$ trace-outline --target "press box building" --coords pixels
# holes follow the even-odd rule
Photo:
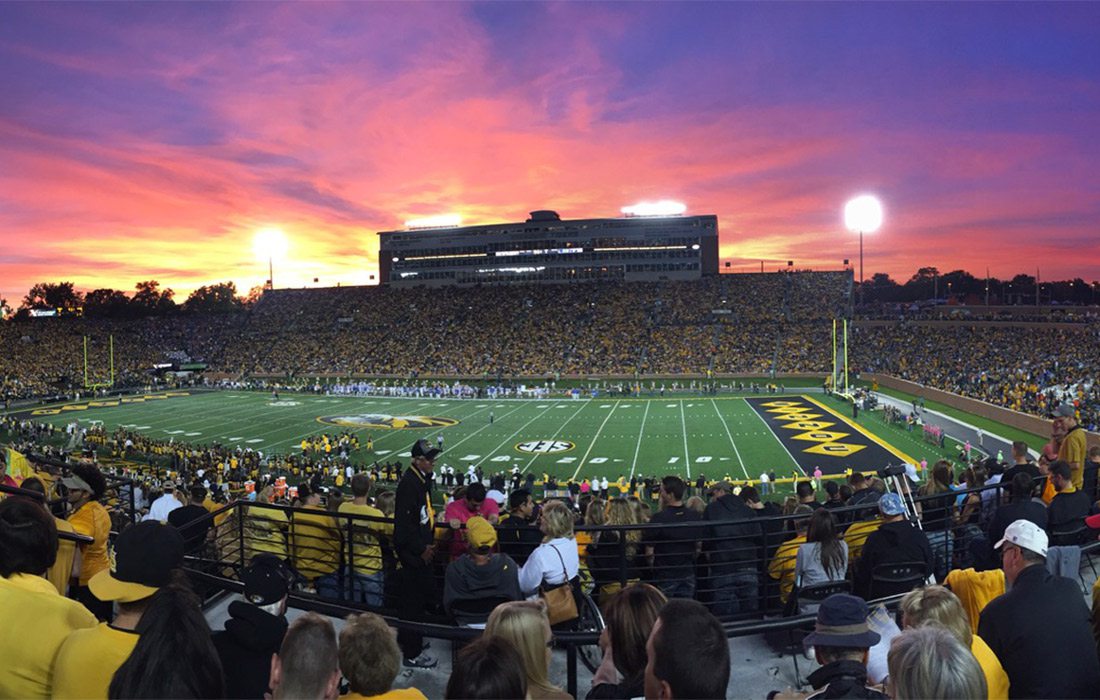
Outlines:
[[[583,280],[690,280],[718,273],[718,232],[716,215],[682,216],[632,216],[617,218],[562,220],[555,211],[534,211],[525,222],[459,227],[415,229],[380,232],[380,283],[396,286],[428,285],[433,286],[546,282],[559,283]]]

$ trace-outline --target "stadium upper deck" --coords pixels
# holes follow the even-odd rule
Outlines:
[[[718,236],[716,215],[689,216],[657,216],[563,220],[555,211],[536,211],[524,222],[476,226],[380,232],[380,273],[382,283],[403,286],[425,285],[429,286],[545,282],[573,282],[585,280],[690,280],[718,273]]]

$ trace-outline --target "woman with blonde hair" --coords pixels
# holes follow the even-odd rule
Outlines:
[[[606,502],[598,498],[594,498],[587,505],[584,516],[584,527],[598,527],[604,525],[606,520]],[[587,567],[588,548],[598,540],[600,535],[598,531],[594,533],[586,530],[575,532],[575,539],[581,566]]]
[[[633,528],[624,530],[605,530],[600,532],[596,542],[589,546],[587,554],[588,565],[595,582],[601,608],[623,585],[621,578],[624,574],[627,582],[637,581],[640,577],[636,559],[641,539],[641,531]],[[605,525],[626,528],[636,524],[633,511],[626,499],[619,497],[611,500],[608,505]]]
[[[542,542],[532,553],[519,572],[519,582],[521,590],[528,596],[535,595],[542,586],[552,588],[571,583],[577,578],[579,570],[579,558],[573,530],[574,524],[573,513],[560,501],[550,501],[543,506],[539,518],[539,527],[544,536]]]
[[[519,653],[522,660],[527,681],[528,697],[532,700],[565,700],[572,698],[560,688],[552,684],[547,677],[552,653],[551,647],[552,635],[545,606],[542,601],[520,601],[501,604],[494,609],[488,618],[484,636],[501,638],[511,644]]]
[[[1009,680],[999,660],[981,637],[974,635],[967,614],[958,597],[944,586],[934,585],[912,590],[902,600],[900,606],[904,628],[908,629],[928,625],[938,625],[950,633],[973,654],[979,665],[985,678],[990,700],[1008,697]]]

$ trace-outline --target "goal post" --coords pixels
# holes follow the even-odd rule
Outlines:
[[[850,400],[851,396],[849,378],[848,349],[849,327],[849,319],[832,319],[832,372],[830,377],[831,387],[834,393]]]
[[[114,354],[113,341],[113,335],[110,335],[108,346],[108,371],[107,380],[103,381],[89,372],[89,336],[83,336],[84,345],[83,349],[84,369],[84,388],[92,390],[102,388],[110,388],[114,386],[115,380]]]

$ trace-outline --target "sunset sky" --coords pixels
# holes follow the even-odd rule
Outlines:
[[[858,259],[858,239],[843,228],[842,208],[849,196],[872,191],[885,202],[886,220],[881,232],[866,238],[866,274],[884,270],[902,282],[924,264],[1004,277],[1041,268],[1043,279],[1100,278],[1100,3],[449,3],[1,3],[0,15],[0,296],[17,302],[34,282],[71,280],[84,290],[107,286],[131,291],[136,281],[154,278],[183,295],[200,285],[232,279],[243,292],[268,277],[251,244],[256,231],[277,226],[291,240],[286,260],[275,263],[276,286],[366,284],[376,267],[377,233],[419,216],[458,211],[467,224],[523,220],[532,209],[553,208],[565,218],[617,216],[622,205],[667,197],[687,203],[689,213],[718,215],[722,257],[742,271],[793,259],[798,266],[837,270],[843,258]]]

